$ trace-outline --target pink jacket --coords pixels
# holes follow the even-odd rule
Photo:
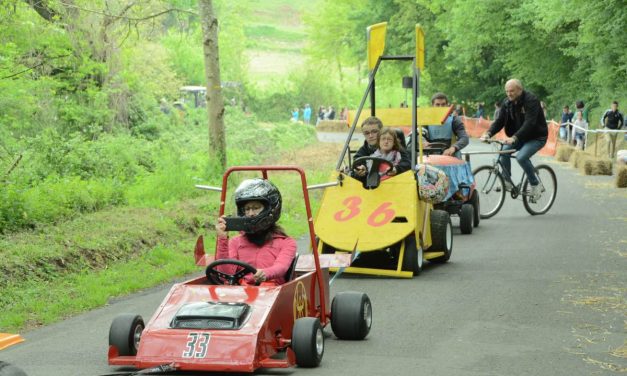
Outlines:
[[[228,258],[243,261],[258,269],[263,269],[268,281],[272,280],[280,284],[285,283],[285,275],[293,260],[296,254],[297,245],[295,240],[287,236],[277,234],[273,234],[273,239],[260,247],[251,242],[242,234],[231,239],[225,238],[218,238],[216,256],[216,260]],[[222,272],[231,274],[237,272],[237,267],[230,265],[224,265],[218,268]],[[253,282],[252,274],[245,277],[248,282]]]

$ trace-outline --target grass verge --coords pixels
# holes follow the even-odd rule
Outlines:
[[[106,211],[84,215],[59,225],[46,227],[39,231],[18,233],[2,239],[0,246],[8,251],[0,262],[0,287],[2,291],[0,298],[0,332],[12,332],[31,329],[107,304],[109,299],[145,289],[200,270],[193,262],[193,249],[197,235],[204,234],[207,251],[212,253],[214,244],[213,222],[218,212],[219,195],[214,192],[200,197],[178,201],[164,208],[139,208],[135,207],[115,208]],[[281,153],[265,163],[277,165],[299,165],[305,170],[309,185],[327,181],[339,151],[340,145],[314,143],[309,146]],[[308,230],[299,179],[296,174],[277,173],[268,176],[282,190],[284,209],[280,222],[289,234],[297,238]],[[313,212],[317,209],[322,191],[311,192]]]

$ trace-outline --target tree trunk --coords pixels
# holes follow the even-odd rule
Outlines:
[[[224,124],[224,105],[221,90],[218,43],[218,22],[213,11],[212,0],[199,0],[200,18],[202,23],[205,72],[207,84],[207,92],[206,96],[208,115],[209,141],[209,154],[210,158],[217,158],[224,171],[226,167],[226,156]]]

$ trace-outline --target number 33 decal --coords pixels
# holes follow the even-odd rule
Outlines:
[[[186,348],[182,355],[183,358],[203,358],[207,355],[207,350],[210,334],[208,333],[191,333],[187,337],[188,341],[186,345]]]
[[[384,202],[373,211],[367,218],[367,224],[373,227],[378,227],[388,223],[395,217],[395,211],[389,207],[393,204],[390,202]],[[345,222],[359,215],[361,211],[360,206],[362,202],[362,198],[357,196],[349,196],[342,203],[346,208],[336,212],[334,215],[334,219],[339,222]]]

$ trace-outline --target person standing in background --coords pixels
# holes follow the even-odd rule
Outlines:
[[[310,124],[311,118],[311,108],[309,104],[306,104],[303,110],[303,119],[305,124]]]
[[[572,123],[574,114],[570,110],[568,105],[563,106],[563,111],[561,117],[560,131],[559,132],[561,140],[568,140],[569,136],[573,134],[572,131]]]
[[[601,119],[601,122],[604,126],[604,130],[617,130],[621,129],[624,125],[624,118],[622,114],[618,111],[618,102],[614,100],[611,104],[611,108],[605,111],[605,112]],[[605,137],[608,144],[608,155],[610,159],[614,158],[616,144],[618,133],[614,132],[606,132]]]

